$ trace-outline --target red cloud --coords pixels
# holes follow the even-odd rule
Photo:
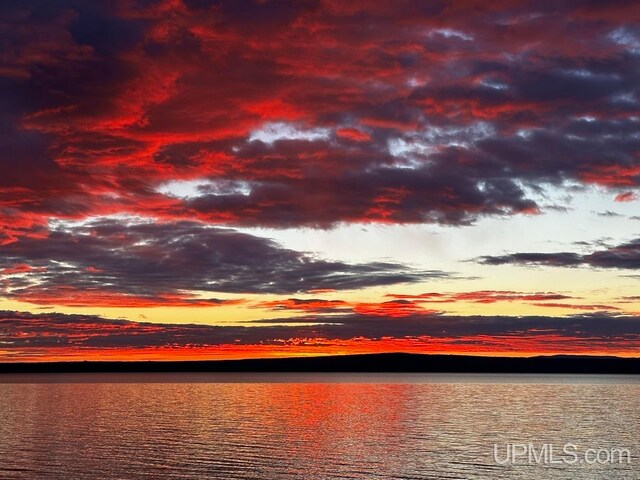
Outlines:
[[[264,301],[256,303],[253,307],[275,310],[289,310],[316,313],[328,313],[349,310],[347,302],[340,300],[306,299],[299,299],[291,298],[284,300]]]
[[[0,269],[0,274],[5,275],[11,275],[25,273],[30,272],[34,269],[30,265],[24,264],[17,264],[10,267],[5,268],[1,270]]]
[[[84,11],[52,7],[46,23],[24,8],[4,10],[1,20],[17,49],[5,49],[0,56],[0,76],[10,78],[14,89],[3,92],[11,99],[2,116],[11,133],[2,139],[4,155],[17,161],[4,165],[0,202],[0,243],[9,243],[47,227],[49,218],[79,219],[104,214],[130,214],[162,219],[194,219],[218,224],[286,227],[303,225],[325,227],[344,222],[468,224],[481,216],[539,212],[536,203],[518,186],[522,183],[573,180],[613,187],[635,187],[638,183],[636,124],[628,116],[638,106],[612,100],[625,95],[638,80],[629,65],[627,24],[632,7],[602,10],[586,2],[536,7],[535,16],[525,4],[499,3],[486,6],[447,2],[435,10],[419,2],[358,2],[347,7],[330,1],[319,4],[246,2],[241,11],[227,3],[214,6],[177,1],[144,6],[127,0],[102,8],[104,27],[88,39],[77,33],[77,24],[92,30]],[[158,187],[171,180],[245,181],[248,193],[203,193],[193,200],[158,193]],[[251,141],[252,134],[272,122],[284,122],[296,135],[275,137],[272,142]],[[309,138],[304,131],[327,130],[325,136]],[[390,200],[389,191],[402,193]],[[632,200],[626,192],[617,198]]]
[[[405,300],[396,300],[378,303],[358,303],[353,306],[353,311],[358,314],[392,318],[399,318],[411,316],[419,314],[424,315],[431,315],[438,314],[440,311],[426,309],[411,301]]]
[[[92,288],[77,289],[72,286],[61,286],[56,288],[42,289],[32,288],[13,297],[17,300],[39,305],[62,305],[74,307],[90,307],[145,308],[165,306],[170,307],[208,307],[244,304],[243,299],[231,299],[201,298],[188,294],[160,293],[148,296],[125,294]]]
[[[615,200],[617,202],[632,202],[638,199],[637,195],[633,192],[626,192],[616,195]]]
[[[401,299],[383,302],[347,302],[342,300],[302,299],[291,298],[286,300],[266,301],[257,303],[252,307],[257,308],[265,308],[273,310],[285,310],[300,311],[310,313],[324,314],[331,313],[347,313],[352,312],[363,315],[393,318],[400,318],[415,315],[425,315],[438,314],[438,311],[425,309],[415,302]],[[325,317],[329,319],[332,317]]]
[[[360,130],[352,128],[340,128],[336,130],[336,135],[341,138],[358,142],[365,142],[371,140],[370,135]]]

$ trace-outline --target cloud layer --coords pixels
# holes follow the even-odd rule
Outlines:
[[[619,201],[633,200],[640,181],[640,100],[640,34],[637,4],[630,0],[605,4],[576,0],[555,5],[524,1],[481,4],[477,2],[359,1],[346,6],[332,0],[291,2],[161,0],[104,2],[77,0],[54,2],[9,0],[0,5],[1,52],[0,57],[2,171],[0,209],[3,243],[44,230],[50,217],[71,219],[110,213],[133,213],[160,219],[197,219],[214,224],[286,227],[306,225],[325,227],[342,222],[423,223],[467,224],[480,216],[538,212],[540,207],[530,193],[538,185],[595,184],[610,188]],[[201,187],[190,196],[171,195],[165,184],[198,181]]]
[[[640,318],[605,314],[579,315],[561,318],[555,317],[443,316],[420,314],[397,318],[359,313],[341,315],[323,323],[308,317],[290,318],[283,320],[265,320],[249,323],[245,326],[223,326],[158,324],[106,319],[89,315],[33,314],[4,311],[0,313],[0,358],[5,360],[34,359],[40,357],[71,358],[84,355],[107,359],[123,351],[131,360],[164,352],[166,358],[172,355],[236,356],[253,352],[253,356],[311,354],[331,353],[344,348],[354,351],[495,352],[524,355],[548,352],[578,352],[632,354],[640,347]]]
[[[447,273],[440,271],[425,271],[390,262],[376,262],[357,264],[326,260],[284,248],[273,241],[237,231],[190,222],[146,223],[109,219],[68,227],[60,225],[44,236],[28,237],[4,246],[0,266],[2,292],[5,296],[33,303],[81,306],[210,306],[231,304],[235,301],[195,297],[192,292],[218,292],[248,294],[303,292],[318,289],[340,290],[408,283],[448,277]]]

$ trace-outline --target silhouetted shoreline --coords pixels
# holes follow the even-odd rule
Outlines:
[[[484,357],[480,356],[386,353],[382,354],[369,354],[319,357],[295,357],[289,358],[199,361],[89,361],[63,362],[23,363],[0,363],[0,373],[55,373],[130,372],[134,373],[153,372],[345,372],[472,373],[545,373],[640,374],[640,358],[576,356],[542,356],[522,358],[504,357]]]

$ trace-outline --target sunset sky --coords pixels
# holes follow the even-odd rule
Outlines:
[[[640,8],[636,0],[605,1],[241,0],[3,0],[0,9],[0,361],[246,358],[397,351],[496,355],[575,354],[640,355]]]

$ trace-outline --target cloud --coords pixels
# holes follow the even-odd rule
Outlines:
[[[478,291],[446,293],[430,292],[419,294],[387,294],[392,300],[380,302],[347,301],[335,299],[331,300],[316,298],[311,299],[291,298],[280,300],[261,301],[251,305],[250,308],[268,309],[274,311],[294,311],[317,315],[318,321],[324,315],[331,314],[325,319],[330,321],[334,314],[342,314],[355,313],[365,316],[380,316],[390,318],[400,318],[421,315],[445,315],[443,311],[426,308],[423,304],[447,304],[465,302],[476,304],[492,304],[500,302],[524,302],[535,307],[569,309],[584,311],[615,311],[621,309],[616,306],[601,304],[588,304],[557,302],[564,300],[581,300],[581,298],[553,292],[527,292],[482,290]],[[631,303],[637,297],[622,297],[618,303]]]
[[[488,265],[520,264],[527,265],[536,265],[560,267],[566,267],[589,266],[597,268],[633,269],[640,269],[640,240],[634,240],[627,243],[596,250],[588,254],[582,254],[570,252],[540,253],[516,253],[494,256],[484,256],[477,259],[480,263]]]
[[[325,322],[306,317],[254,321],[242,326],[179,325],[117,320],[87,315],[66,315],[52,312],[39,314],[4,311],[0,313],[0,357],[5,360],[32,359],[44,356],[63,359],[106,358],[125,352],[127,358],[176,358],[177,354],[194,358],[231,357],[249,352],[265,355],[310,353],[376,351],[395,349],[399,351],[507,352],[526,354],[548,352],[635,353],[640,345],[640,318],[599,313],[566,317],[452,316],[422,314],[394,317],[365,312],[332,316]]]
[[[615,201],[618,202],[632,202],[638,199],[637,194],[633,192],[624,192],[617,195],[616,194]]]
[[[307,299],[290,298],[285,300],[261,301],[251,307],[256,308],[269,309],[275,311],[297,311],[312,314],[355,313],[364,315],[388,317],[389,318],[399,318],[419,314],[430,314],[435,315],[441,313],[440,312],[423,308],[418,302],[404,299],[399,299],[381,302],[349,302],[341,300]]]
[[[425,303],[445,303],[466,302],[488,304],[500,302],[506,302],[523,301],[530,302],[534,301],[561,300],[570,299],[574,297],[563,294],[552,292],[533,292],[529,293],[525,292],[494,290],[480,290],[482,291],[458,292],[451,292],[447,293],[431,292],[414,295],[408,294],[387,294],[387,296],[397,299],[409,299]]]
[[[603,212],[593,212],[597,215],[601,217],[610,218],[623,217],[624,215],[608,210],[607,210]]]
[[[614,306],[602,304],[577,304],[557,303],[552,302],[548,303],[534,303],[534,305],[539,307],[554,308],[569,309],[585,311],[608,311],[619,310],[619,308]]]
[[[191,306],[225,305],[233,302],[196,296],[193,292],[219,292],[245,294],[304,292],[315,289],[334,289],[339,290],[417,282],[435,278],[447,278],[448,274],[441,271],[425,271],[390,262],[375,262],[356,264],[326,260],[285,248],[271,240],[232,230],[191,222],[152,223],[129,220],[103,219],[81,224],[54,226],[48,235],[36,238],[25,238],[2,247],[1,271],[3,296],[37,304],[127,306],[151,306],[160,305]]]
[[[628,296],[620,297],[620,300],[624,302],[633,302],[638,301],[640,300],[640,296],[636,295],[634,296]]]
[[[349,303],[343,300],[308,299],[291,298],[283,300],[273,300],[257,302],[252,308],[268,309],[275,311],[289,311],[289,310],[313,313],[332,313],[349,311],[350,307]]]
[[[90,46],[76,43],[70,30],[77,18],[76,11],[65,7],[63,1],[58,9],[42,5],[40,12],[34,12],[35,2],[23,2],[23,4],[9,1],[4,3],[0,23],[3,47],[0,54],[0,77],[16,80],[29,80],[40,71],[50,69],[63,68],[92,58],[93,50]],[[52,17],[48,16],[48,10],[58,10]]]
[[[81,219],[110,214],[134,214],[162,221],[195,220],[221,226],[328,227],[343,223],[418,223],[469,224],[481,217],[539,213],[545,209],[527,192],[530,186],[601,185],[629,201],[640,183],[637,152],[640,147],[637,8],[631,0],[605,6],[587,0],[535,6],[525,3],[481,5],[453,2],[356,2],[348,7],[330,0],[293,2],[229,1],[210,2],[125,0],[118,2],[69,0],[50,2],[8,0],[0,8],[0,112],[1,135],[0,244],[46,234],[48,219]],[[180,197],[163,187],[173,181],[214,185]],[[220,188],[226,181],[243,189]]]
[[[369,302],[358,303],[354,305],[353,310],[356,313],[364,316],[394,318],[400,318],[418,315],[437,315],[441,313],[437,310],[426,309],[414,301],[402,299],[388,301],[375,303]]]

